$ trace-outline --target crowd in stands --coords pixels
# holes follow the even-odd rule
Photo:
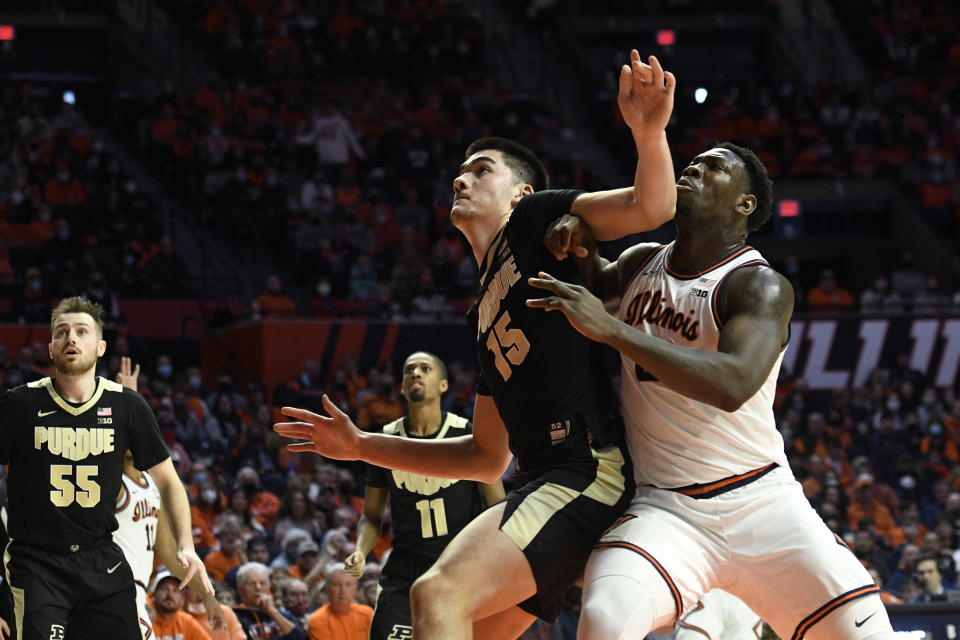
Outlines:
[[[172,9],[230,75],[213,77],[206,85],[119,97],[116,122],[122,130],[136,131],[143,157],[179,198],[198,211],[199,219],[240,251],[246,248],[292,267],[291,285],[318,292],[312,314],[355,309],[376,317],[459,317],[477,279],[476,263],[462,238],[449,222],[452,178],[466,145],[479,136],[496,133],[547,146],[559,127],[535,96],[495,84],[487,74],[483,27],[463,3],[420,0],[391,3],[250,3],[189,2]],[[545,153],[554,183],[569,187],[596,188],[599,182],[574,161]]]
[[[119,320],[118,297],[189,297],[187,268],[155,215],[155,205],[91,129],[81,113],[40,85],[7,83],[0,94],[0,295],[13,301],[5,318],[16,323],[48,323],[51,301],[79,293],[102,304],[110,321]]]

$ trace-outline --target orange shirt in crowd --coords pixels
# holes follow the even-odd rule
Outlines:
[[[330,611],[329,603],[324,605],[312,614],[308,620],[307,633],[309,640],[367,640],[374,610],[368,606],[355,603],[351,603],[349,612],[345,614],[335,614]]]
[[[153,623],[154,636],[156,640],[210,640],[210,636],[198,622],[188,613],[178,610],[169,621],[158,615]]]
[[[247,640],[246,634],[231,607],[221,604],[225,626],[225,629],[213,630],[209,622],[205,608],[197,613],[187,612],[207,633],[211,640]]]
[[[232,558],[228,558],[219,548],[206,556],[204,563],[205,567],[212,578],[218,581],[222,581],[227,573],[233,568],[241,564],[241,559],[239,554],[235,554]]]

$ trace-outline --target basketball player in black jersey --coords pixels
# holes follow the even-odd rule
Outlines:
[[[516,455],[515,487],[504,500],[483,512],[456,536],[433,566],[410,589],[416,639],[514,638],[538,616],[550,620],[556,617],[563,593],[580,577],[594,542],[625,508],[633,492],[632,473],[622,447],[623,429],[600,351],[563,320],[526,308],[525,299],[534,295],[526,279],[551,268],[577,279],[575,266],[557,261],[541,243],[547,224],[561,212],[573,212],[587,219],[602,239],[649,230],[667,221],[670,215],[650,215],[649,211],[672,212],[671,198],[660,190],[643,193],[641,176],[674,177],[671,163],[658,164],[667,145],[664,129],[671,113],[674,80],[652,56],[647,66],[633,50],[630,63],[621,69],[619,103],[625,121],[631,128],[639,156],[634,188],[592,193],[572,191],[538,191],[547,187],[546,172],[536,157],[522,146],[501,138],[486,138],[471,144],[455,181],[451,220],[469,241],[482,274],[480,289],[469,318],[476,331],[481,373],[470,436],[428,442],[360,432],[325,396],[323,405],[331,418],[287,407],[282,412],[300,421],[274,425],[279,434],[310,441],[289,445],[292,451],[313,451],[336,459],[362,459],[380,466],[434,476],[493,482]]]
[[[112,541],[111,533],[117,526],[114,509],[121,482],[124,451],[131,449],[139,469],[149,469],[160,490],[178,542],[178,557],[190,577],[203,572],[203,564],[194,551],[187,498],[162,440],[153,413],[141,396],[95,374],[97,359],[105,353],[100,307],[76,296],[65,300],[52,312],[50,354],[57,374],[5,392],[0,398],[0,464],[9,464],[8,544],[6,550],[7,578],[14,596],[16,625],[25,640],[104,637],[134,640],[141,637],[132,574],[120,548]],[[204,574],[204,587],[213,592]]]
[[[489,484],[435,478],[369,465],[363,515],[357,529],[357,550],[345,560],[347,572],[358,579],[363,573],[365,559],[379,538],[389,496],[393,535],[392,550],[380,578],[380,590],[369,635],[370,640],[392,640],[412,637],[409,591],[412,584],[434,563],[451,539],[487,506],[505,497],[501,480]],[[473,425],[467,419],[441,410],[441,399],[448,386],[446,367],[436,355],[422,351],[411,354],[404,363],[401,391],[408,403],[408,415],[385,426],[382,431],[386,434],[422,440],[452,438],[471,434]]]

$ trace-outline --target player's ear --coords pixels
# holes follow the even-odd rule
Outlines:
[[[449,384],[448,380],[445,379],[440,381],[439,387],[441,394],[446,392],[449,388]]]
[[[525,196],[534,193],[534,190],[532,186],[528,184],[521,184],[518,189],[511,201],[511,208],[515,207],[518,202]]]
[[[743,215],[748,216],[756,210],[757,204],[757,197],[751,194],[742,194],[738,200],[736,207],[737,212]]]
[[[106,341],[102,340],[100,340],[98,344],[98,350],[97,348],[98,356],[98,357],[102,357],[104,355],[106,348]]]

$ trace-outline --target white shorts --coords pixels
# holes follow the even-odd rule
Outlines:
[[[154,636],[150,614],[146,602],[146,594],[145,589],[138,582],[135,587],[138,613],[142,638],[144,640],[153,640]]]
[[[747,606],[742,600],[723,590],[714,589],[701,597],[698,603],[684,614],[675,633],[675,640],[758,640],[762,638],[763,623],[760,617]]]
[[[777,468],[754,481],[706,499],[697,499],[669,490],[642,485],[624,516],[597,543],[591,563],[609,566],[611,561],[595,562],[610,553],[625,573],[639,575],[654,567],[672,593],[675,621],[694,606],[710,589],[721,588],[740,598],[783,638],[802,638],[811,627],[847,602],[880,592],[867,572],[847,546],[821,521],[788,469]],[[669,615],[668,611],[657,611],[658,616]]]

